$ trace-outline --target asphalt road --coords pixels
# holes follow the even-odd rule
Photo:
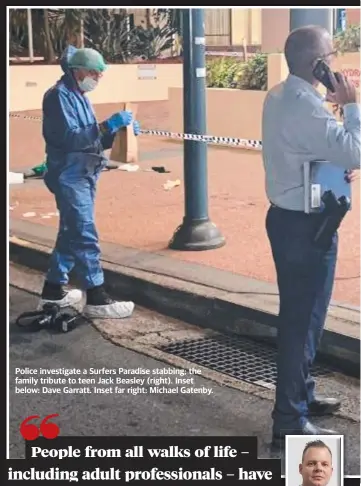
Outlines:
[[[10,413],[9,448],[10,458],[24,458],[24,443],[19,431],[19,425],[27,416],[35,414],[42,416],[54,413],[60,414],[57,420],[62,435],[92,436],[96,435],[115,436],[119,435],[132,436],[239,436],[258,435],[258,457],[270,457],[271,402],[231,388],[223,387],[203,377],[197,377],[195,386],[213,389],[210,396],[198,394],[136,394],[25,394],[15,393],[15,368],[23,368],[123,368],[134,369],[139,367],[151,370],[157,368],[172,367],[141,354],[116,346],[103,338],[98,332],[87,324],[82,325],[69,334],[52,334],[44,330],[38,333],[26,333],[14,324],[14,319],[22,312],[34,309],[38,297],[26,291],[10,286]],[[360,453],[359,424],[339,417],[332,417],[319,420],[324,426],[336,429],[345,436],[345,475],[358,475],[360,470]]]

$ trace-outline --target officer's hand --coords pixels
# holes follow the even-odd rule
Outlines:
[[[331,81],[335,91],[333,93],[329,91],[327,93],[327,101],[343,106],[350,103],[357,103],[356,93],[356,89],[352,82],[340,73],[338,73],[338,78],[337,80],[333,72],[331,72],[330,75]]]
[[[131,124],[133,117],[133,115],[131,111],[122,111],[112,115],[109,119],[105,122],[107,126],[111,133],[116,133],[119,129],[127,126]]]
[[[114,115],[118,115],[120,120],[122,124],[121,127],[125,127],[131,124],[133,119],[133,115],[131,111],[122,111]]]
[[[359,176],[359,172],[354,170],[349,170],[345,172],[345,180],[349,183],[351,183],[355,181]]]
[[[131,111],[120,111],[120,112],[113,114],[110,120],[112,120],[113,124],[117,126],[118,129],[124,127],[125,127],[131,124],[133,117],[133,115]]]
[[[140,132],[140,125],[138,121],[136,119],[133,123],[133,131],[135,136],[138,136]]]

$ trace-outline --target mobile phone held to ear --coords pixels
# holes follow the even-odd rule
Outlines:
[[[329,91],[334,92],[334,89],[331,80],[331,75],[330,77],[331,70],[330,68],[324,60],[320,59],[321,60],[318,60],[313,70],[313,74],[315,78],[325,86]],[[339,81],[340,77],[338,72],[333,73],[337,81]]]

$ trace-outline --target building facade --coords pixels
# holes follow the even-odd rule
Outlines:
[[[289,32],[290,18],[290,9],[282,8],[238,8],[226,9],[215,8],[211,9],[205,9],[205,22],[206,44],[209,50],[239,50],[246,46],[251,51],[261,48],[263,52],[276,52],[283,49],[284,42]],[[140,25],[149,26],[152,22],[151,9],[128,9],[128,13],[133,13],[135,25]],[[360,9],[346,9],[347,24],[360,24]]]

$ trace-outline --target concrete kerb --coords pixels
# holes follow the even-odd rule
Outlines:
[[[136,268],[134,255],[137,255],[136,262],[157,258],[154,254],[118,247],[120,254],[115,256],[103,251],[103,264],[108,288],[116,298],[132,299],[135,303],[189,323],[218,331],[245,336],[275,345],[277,319],[275,305],[269,299],[276,295],[250,291],[251,298],[243,293],[237,293],[212,287],[209,281],[203,284],[185,279],[185,275],[179,276],[172,268],[168,275],[157,271],[157,265],[140,265]],[[348,374],[359,377],[360,371],[360,337],[359,312],[353,308],[331,307],[322,341],[319,356]],[[42,272],[46,271],[52,246],[51,238],[34,237],[34,233],[27,236],[21,231],[12,232],[10,239],[10,260],[14,262]],[[174,259],[170,257],[162,257],[162,269],[169,260],[169,266],[174,266]]]

